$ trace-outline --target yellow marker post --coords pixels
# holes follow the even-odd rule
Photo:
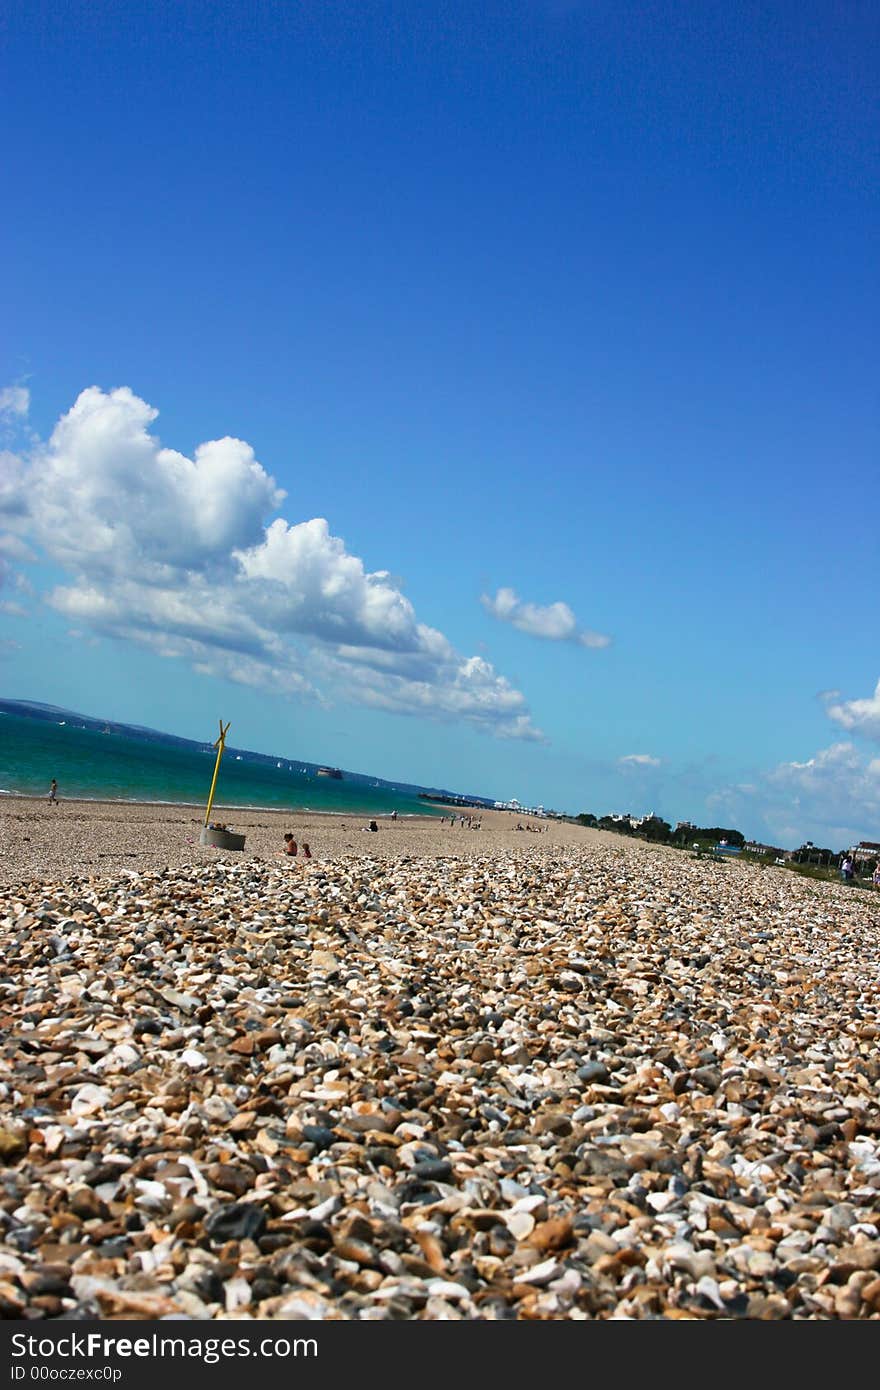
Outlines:
[[[219,738],[213,745],[217,750],[217,756],[205,816],[205,826],[208,826],[221,761],[225,746],[225,740],[230,724],[228,722],[224,728],[222,720],[219,721],[220,733]]]

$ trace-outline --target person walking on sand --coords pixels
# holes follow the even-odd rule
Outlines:
[[[51,780],[48,798],[48,802],[57,806],[59,803],[57,795],[57,780],[53,777]]]

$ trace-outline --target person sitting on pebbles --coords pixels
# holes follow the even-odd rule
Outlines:
[[[284,848],[279,852],[285,856],[297,857],[298,849],[297,843],[290,831],[284,834]]]

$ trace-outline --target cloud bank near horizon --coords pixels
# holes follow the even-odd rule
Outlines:
[[[735,817],[742,814],[758,815],[763,819],[770,841],[785,846],[808,837],[834,850],[848,847],[865,836],[864,826],[873,824],[878,830],[867,838],[880,839],[880,757],[866,760],[851,742],[841,741],[819,751],[807,760],[783,762],[754,779],[752,783],[723,788],[707,798],[707,806]]]
[[[200,672],[276,693],[280,691],[328,703],[336,698],[396,713],[464,721],[499,738],[546,741],[532,722],[525,696],[481,657],[461,655],[441,632],[418,620],[412,605],[385,570],[370,573],[321,517],[292,522],[276,515],[286,496],[243,440],[227,437],[199,444],[191,458],[162,445],[151,429],[159,413],[126,386],[107,391],[90,386],[58,421],[48,442],[35,444],[24,455],[4,454],[0,471],[0,513],[9,528],[3,555],[23,559],[30,543],[68,576],[45,600],[78,628],[107,638],[139,643],[168,658],[183,660]],[[9,388],[7,410],[23,419],[29,401],[22,388]]]
[[[600,649],[610,645],[611,637],[586,629],[579,628],[574,613],[567,603],[560,601],[544,606],[522,601],[511,587],[503,587],[498,589],[493,599],[484,593],[481,597],[481,603],[488,613],[499,621],[508,623],[524,633],[544,640],[570,642],[587,648]]]

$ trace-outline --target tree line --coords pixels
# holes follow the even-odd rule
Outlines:
[[[673,828],[669,822],[655,815],[640,819],[628,816],[606,815],[598,817],[590,813],[582,813],[574,818],[579,824],[628,836],[681,847],[697,844],[702,848],[725,842],[732,847],[743,849],[747,842],[745,836],[735,828],[717,826],[703,827],[685,823]],[[849,848],[838,850],[816,846],[808,840],[790,855],[790,862],[799,865],[836,869]],[[875,859],[859,859],[859,874],[872,875],[879,861]],[[766,859],[782,857],[786,853],[781,847],[763,846],[763,854]]]
[[[585,826],[658,842],[684,846],[691,843],[709,843],[716,844],[725,841],[731,846],[742,849],[746,843],[746,837],[734,828],[716,826],[702,827],[691,825],[681,825],[674,829],[670,823],[659,816],[653,815],[639,819],[634,826],[631,822],[634,817],[606,815],[598,817],[590,813],[581,813],[575,818],[577,822]]]

